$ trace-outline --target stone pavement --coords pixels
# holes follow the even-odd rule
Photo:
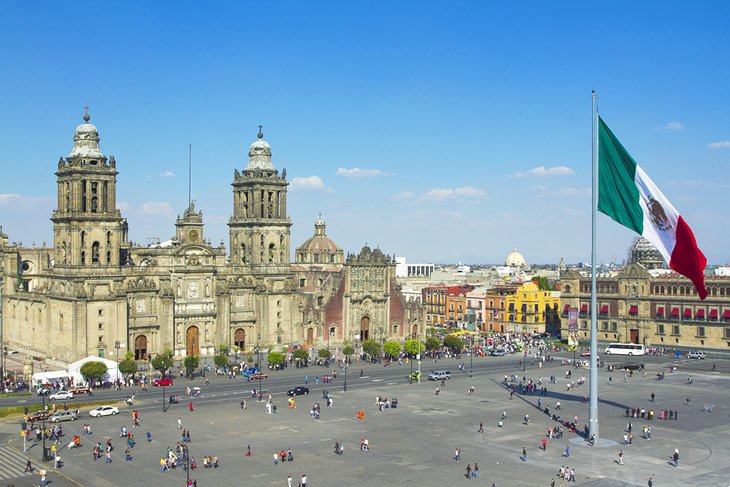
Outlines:
[[[274,415],[265,415],[263,403],[250,400],[246,383],[241,385],[241,394],[210,398],[197,404],[194,413],[179,405],[164,413],[153,403],[139,405],[142,428],[130,429],[138,439],[133,462],[125,462],[119,435],[120,425],[132,426],[128,410],[118,416],[63,424],[66,434],[80,433],[84,421],[92,425],[93,436],[81,437],[85,445],[79,450],[61,452],[66,464],[60,473],[84,486],[132,485],[151,482],[160,486],[185,485],[185,472],[181,469],[160,473],[159,460],[179,439],[177,417],[191,432],[190,450],[200,468],[191,474],[201,487],[226,485],[285,486],[287,474],[297,482],[303,472],[309,477],[309,486],[392,485],[399,483],[423,486],[439,486],[466,480],[463,474],[467,464],[479,463],[478,484],[504,486],[549,486],[562,464],[576,469],[576,484],[595,486],[645,486],[652,475],[655,487],[678,485],[727,487],[730,483],[728,403],[730,376],[721,373],[693,372],[694,385],[686,385],[687,374],[681,368],[661,381],[654,380],[655,372],[664,368],[656,363],[647,364],[647,376],[637,372],[624,383],[623,373],[614,372],[612,385],[605,370],[600,370],[600,442],[592,448],[576,435],[567,434],[562,440],[551,439],[543,453],[540,442],[552,422],[535,408],[539,395],[517,396],[511,399],[501,383],[504,374],[522,373],[513,357],[475,359],[475,378],[456,372],[455,361],[439,361],[438,368],[450,368],[454,376],[436,397],[434,382],[410,385],[404,380],[409,368],[395,366],[391,378],[367,377],[348,379],[348,392],[342,393],[342,379],[326,386],[334,398],[334,408],[326,408],[321,396],[322,384],[308,396],[297,396],[295,410],[287,408],[284,394],[273,395],[279,411]],[[566,392],[563,366],[557,361],[541,369],[528,366],[527,378],[542,377],[550,395],[542,398],[542,407],[562,401],[561,417],[572,419],[576,414],[580,425],[587,422],[587,404],[581,403],[588,384]],[[633,419],[633,445],[620,445],[628,418],[624,418],[625,407],[670,408],[679,410],[679,421]],[[116,445],[112,464],[91,460],[92,443],[110,436]],[[379,412],[374,404],[376,396],[398,397],[400,407]],[[273,465],[272,452],[292,448],[296,461]],[[221,468],[203,470],[203,455],[218,455]],[[321,420],[312,420],[308,410],[315,401],[321,403]],[[644,440],[639,436],[643,425],[652,424],[652,440]],[[669,465],[669,458],[676,446],[680,452],[679,468]],[[332,453],[335,440],[345,443],[345,453],[340,456]],[[368,438],[372,450],[364,454],[358,448],[361,438]],[[7,436],[11,448],[23,448],[18,435]],[[510,418],[501,429],[497,424],[504,408]],[[456,447],[463,449],[460,464],[451,458]],[[625,452],[624,467],[616,463],[619,448]],[[713,413],[704,412],[705,400],[714,402]],[[574,381],[589,371],[572,369]],[[246,397],[248,409],[241,412],[238,402]],[[473,383],[477,391],[470,398],[466,389]],[[558,376],[558,384],[546,383],[551,374]],[[526,413],[532,417],[528,426],[520,422]],[[244,457],[245,447],[251,445],[253,457]],[[72,485],[59,478],[52,487]],[[560,456],[570,443],[570,459]],[[527,462],[520,460],[523,445],[527,450]],[[148,444],[144,437],[148,429],[154,440]],[[363,420],[356,419],[357,410],[366,412]],[[484,434],[477,432],[480,420],[484,422]],[[652,390],[657,395],[654,404],[648,399]],[[301,384],[293,376],[290,385]]]

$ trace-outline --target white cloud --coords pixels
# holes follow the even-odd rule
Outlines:
[[[0,194],[0,204],[4,204],[16,199],[20,198],[20,194],[5,193],[7,194]]]
[[[335,174],[342,177],[359,178],[382,176],[387,176],[391,174],[379,169],[365,169],[354,167],[356,168],[347,168],[339,167]]]
[[[331,189],[326,186],[321,177],[317,176],[309,176],[305,177],[294,177],[291,182],[291,186],[293,189],[314,190],[322,190],[331,191]]]
[[[149,201],[142,204],[138,207],[138,211],[143,214],[154,215],[171,215],[173,212],[170,204],[166,202],[161,202]]]
[[[591,194],[591,187],[582,188],[566,187],[564,188],[560,188],[557,193],[563,196],[582,196]]]
[[[714,149],[730,148],[730,140],[723,140],[725,141],[720,141],[707,144],[709,148]]]
[[[394,197],[391,197],[396,200],[409,200],[413,198],[414,198],[415,194],[411,192],[407,191],[402,191],[392,196]]]
[[[672,131],[676,131],[684,129],[686,127],[683,123],[674,121],[676,122],[671,122],[667,123],[664,127],[664,129]]]
[[[434,188],[421,195],[421,199],[431,201],[442,201],[461,197],[470,198],[482,198],[488,195],[482,190],[474,187],[466,186],[467,187],[453,188]]]
[[[545,166],[538,166],[527,171],[514,173],[509,176],[516,178],[533,177],[541,177],[556,176],[573,175],[574,170],[566,166],[558,166],[546,168]]]
[[[161,174],[159,174],[159,177],[164,178],[176,177],[175,176],[175,174],[171,171],[167,170],[169,171],[166,171]]]

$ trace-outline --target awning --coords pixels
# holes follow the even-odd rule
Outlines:
[[[725,310],[723,313],[723,319],[730,319],[730,310]]]
[[[564,308],[563,313],[568,313],[569,309],[570,309],[570,305],[568,304],[569,305],[565,305]]]
[[[698,309],[696,312],[695,316],[698,318],[704,318],[705,316],[705,310],[703,309]]]
[[[718,315],[718,310],[716,309],[711,309],[709,313],[709,318],[713,319],[717,319]]]
[[[677,308],[672,308],[671,315],[673,317],[678,317],[679,315],[679,309]]]
[[[586,304],[582,304],[580,310],[581,313],[587,313],[588,305]]]
[[[608,314],[609,308],[609,306],[607,305],[603,305],[600,310],[600,313],[603,314]]]
[[[664,314],[664,309],[663,307],[659,307],[658,309],[657,307],[656,314],[658,316],[663,316]]]
[[[685,310],[684,308],[684,317],[686,318],[690,318],[692,315],[692,310],[690,308],[686,308]]]
[[[638,312],[638,306],[634,305],[632,305],[629,310],[629,314],[637,314]]]

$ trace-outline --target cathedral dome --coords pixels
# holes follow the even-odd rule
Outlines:
[[[90,117],[87,112],[83,117],[84,122],[75,128],[74,142],[74,146],[69,156],[71,158],[98,159],[105,158],[100,150],[99,143],[100,139],[97,127],[89,122]]]
[[[664,261],[663,257],[657,248],[649,241],[643,237],[637,237],[629,251],[629,262],[634,263],[638,263],[648,270],[656,269],[660,269],[664,267]]]
[[[522,254],[518,252],[516,248],[505,258],[505,265],[512,267],[522,267],[526,265],[526,262]]]
[[[271,149],[269,144],[263,140],[263,135],[261,131],[261,125],[259,128],[258,139],[251,144],[249,150],[249,160],[247,170],[266,170],[275,171],[271,158]]]
[[[302,245],[297,248],[296,253],[298,262],[307,263],[328,263],[341,264],[343,260],[343,252],[332,239],[326,236],[325,230],[326,226],[325,222],[321,218],[315,221],[315,234],[304,242]]]

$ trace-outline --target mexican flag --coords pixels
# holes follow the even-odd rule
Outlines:
[[[704,271],[707,262],[705,256],[699,249],[693,233],[683,218],[644,171],[634,160],[599,116],[598,121],[598,138],[599,142],[598,157],[599,172],[598,199],[598,210],[619,223],[641,235],[655,245],[673,270],[689,278],[694,284],[701,299],[705,299],[707,293],[704,283]]]

